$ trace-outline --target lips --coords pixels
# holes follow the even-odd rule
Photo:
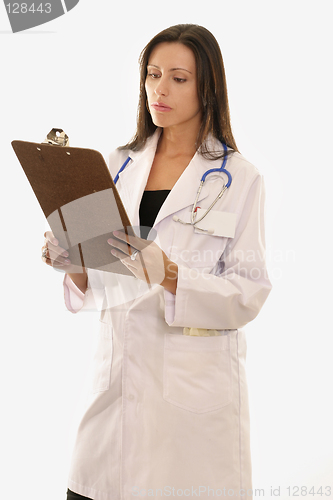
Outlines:
[[[154,102],[149,106],[152,108],[156,110],[157,111],[166,112],[171,111],[172,108],[171,108],[165,104],[161,102]]]

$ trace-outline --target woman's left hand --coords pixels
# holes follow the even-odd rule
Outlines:
[[[125,266],[132,272],[134,276],[151,284],[160,284],[168,289],[170,288],[170,280],[174,281],[171,291],[175,294],[177,273],[177,265],[169,259],[159,246],[154,242],[134,236],[127,235],[119,230],[112,233],[116,239],[109,239],[107,242],[115,248],[111,252],[114,256],[118,257]],[[136,259],[132,260],[133,253]]]

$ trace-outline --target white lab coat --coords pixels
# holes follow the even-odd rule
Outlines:
[[[129,500],[135,498],[182,496],[207,500],[214,496],[236,496],[242,499],[251,499],[251,470],[248,397],[245,369],[246,341],[242,327],[257,316],[271,289],[265,266],[263,213],[264,209],[264,190],[262,178],[256,168],[237,153],[228,158],[227,167],[233,178],[232,184],[213,210],[236,214],[235,234],[233,238],[222,235],[195,234],[193,227],[174,222],[173,215],[187,221],[203,173],[208,169],[221,167],[221,160],[209,161],[196,154],[171,191],[156,218],[154,228],[158,233],[157,242],[169,258],[178,264],[179,270],[176,296],[159,285],[148,288],[144,282],[135,278],[98,271],[88,270],[88,290],[85,295],[83,308],[90,309],[92,302],[102,310],[98,348],[95,357],[95,372],[91,398],[78,430],[68,485],[71,490],[96,500]],[[117,187],[132,224],[139,226],[139,206],[151,167],[160,133],[158,128],[141,152],[116,151],[110,155],[110,168],[113,178],[129,154],[132,160],[120,175]],[[203,189],[197,205],[206,209],[215,198],[226,178],[219,174],[211,174]],[[183,334],[185,327],[219,331],[217,336],[191,336]],[[210,139],[210,144],[221,149],[217,141]]]

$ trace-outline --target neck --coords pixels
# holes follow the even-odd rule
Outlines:
[[[173,127],[163,128],[158,145],[158,153],[162,154],[169,157],[182,156],[193,156],[196,151],[196,141],[200,125],[197,127]]]

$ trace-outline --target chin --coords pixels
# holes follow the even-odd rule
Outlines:
[[[162,117],[161,118],[157,117],[152,117],[152,121],[155,126],[162,128],[163,128],[173,125],[169,123],[168,122],[168,121]]]

